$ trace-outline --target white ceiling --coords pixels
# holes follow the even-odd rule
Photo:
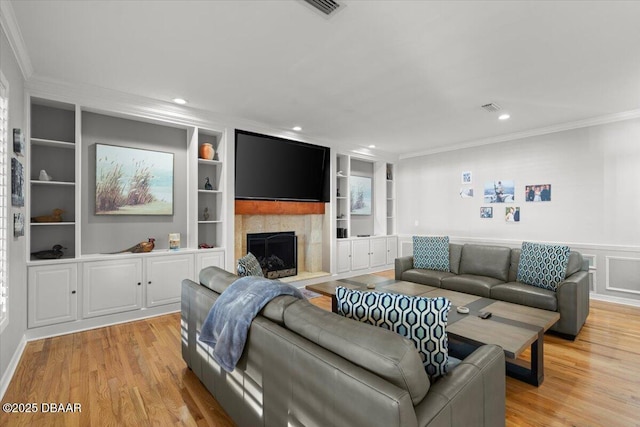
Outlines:
[[[93,85],[162,100],[179,96],[188,99],[191,107],[260,122],[279,130],[301,125],[305,138],[350,145],[376,145],[379,150],[403,154],[426,152],[575,121],[640,109],[640,1],[343,1],[346,7],[327,20],[298,0],[266,1],[11,1],[35,77],[59,80],[80,85]],[[498,104],[513,117],[503,122],[479,107],[490,101]]]

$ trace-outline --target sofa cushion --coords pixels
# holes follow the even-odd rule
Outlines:
[[[448,352],[448,343],[446,331],[447,318],[451,303],[448,299],[442,297],[436,298],[429,298],[386,293],[352,290],[338,286],[336,290],[338,313],[346,317],[391,330],[413,341],[421,356],[426,372],[432,380],[447,373]]]
[[[580,253],[572,251],[569,255],[565,277],[566,278],[577,272],[582,270],[583,266],[584,258]]]
[[[264,277],[264,274],[259,262],[253,254],[249,252],[242,258],[238,259],[237,270],[237,275],[241,277],[246,276],[255,276]]]
[[[214,266],[210,266],[202,269],[199,274],[199,278],[200,284],[220,294],[233,282],[238,279],[238,276],[220,268]]]
[[[455,275],[453,273],[435,270],[417,269],[411,269],[403,272],[401,280],[408,281],[430,286],[441,287],[441,280],[446,277],[449,277]]]
[[[495,286],[504,282],[504,281],[490,277],[467,274],[460,274],[462,275],[453,276],[442,279],[441,284],[442,288],[456,291],[480,296],[485,297],[490,297],[491,289]]]
[[[460,274],[459,270],[462,253],[462,249],[464,245],[459,244],[455,244],[449,243],[449,263],[450,271],[455,274]]]
[[[437,236],[413,236],[413,246],[414,268],[436,270],[450,272],[449,259],[449,240],[448,236],[439,237]]]
[[[396,333],[337,315],[317,307],[306,301],[299,300],[286,308],[284,316],[285,325],[288,329],[316,344],[377,375],[408,392],[414,405],[420,403],[429,390],[430,384],[419,354],[412,342]]]
[[[556,292],[549,290],[517,282],[507,282],[509,283],[499,284],[491,288],[490,298],[512,303],[519,304],[541,309],[553,311],[557,311],[558,306],[557,301],[557,296]]]
[[[550,245],[528,242],[522,242],[522,252],[519,261],[518,268],[517,281],[553,291],[556,291],[558,284],[564,280],[567,269],[570,249],[567,245]]]
[[[468,274],[480,276],[486,276],[497,279],[503,282],[507,282],[511,258],[511,249],[507,247],[479,245],[465,244],[462,250],[462,254],[460,264],[460,274]]]

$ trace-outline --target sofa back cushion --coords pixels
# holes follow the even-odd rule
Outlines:
[[[450,272],[456,274],[460,274],[459,271],[461,257],[462,253],[462,249],[464,245],[449,243],[449,262]]]
[[[518,265],[517,281],[553,291],[556,291],[558,284],[564,280],[567,271],[570,249],[567,245],[551,245],[529,242],[522,242],[522,250]]]
[[[364,292],[337,286],[336,293],[338,312],[343,316],[384,328],[400,334],[413,342],[420,355],[425,369],[430,378],[434,380],[447,373],[448,353],[448,343],[446,331],[448,313],[452,303],[444,297],[430,298],[378,292]]]
[[[414,268],[421,269],[427,269],[450,272],[449,259],[449,240],[448,236],[413,236],[413,246]]]
[[[284,315],[285,325],[288,329],[363,368],[408,392],[414,405],[419,404],[429,391],[430,383],[418,353],[413,343],[400,335],[390,331],[340,316],[317,307],[306,301],[299,300],[286,308]]]
[[[506,282],[508,278],[511,261],[511,249],[507,247],[484,245],[465,244],[462,250],[462,254],[460,264],[460,274],[470,274],[491,277]]]

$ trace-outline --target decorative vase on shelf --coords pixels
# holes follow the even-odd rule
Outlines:
[[[206,177],[205,180],[204,189],[207,190],[213,190],[213,187],[211,183],[210,182],[209,177]]]
[[[215,151],[212,145],[213,144],[208,143],[204,143],[200,145],[199,150],[199,157],[203,159],[210,160],[214,159]]]

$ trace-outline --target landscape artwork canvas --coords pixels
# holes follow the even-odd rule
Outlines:
[[[12,176],[11,187],[12,191],[11,194],[12,206],[19,207],[24,207],[24,176],[23,167],[21,163],[15,158],[11,158],[11,168]]]
[[[174,155],[170,153],[102,144],[96,144],[96,203],[95,214],[100,215],[173,215],[173,189]]]
[[[371,215],[372,209],[372,180],[370,177],[350,176],[350,191],[351,207],[350,211],[352,215]]]

